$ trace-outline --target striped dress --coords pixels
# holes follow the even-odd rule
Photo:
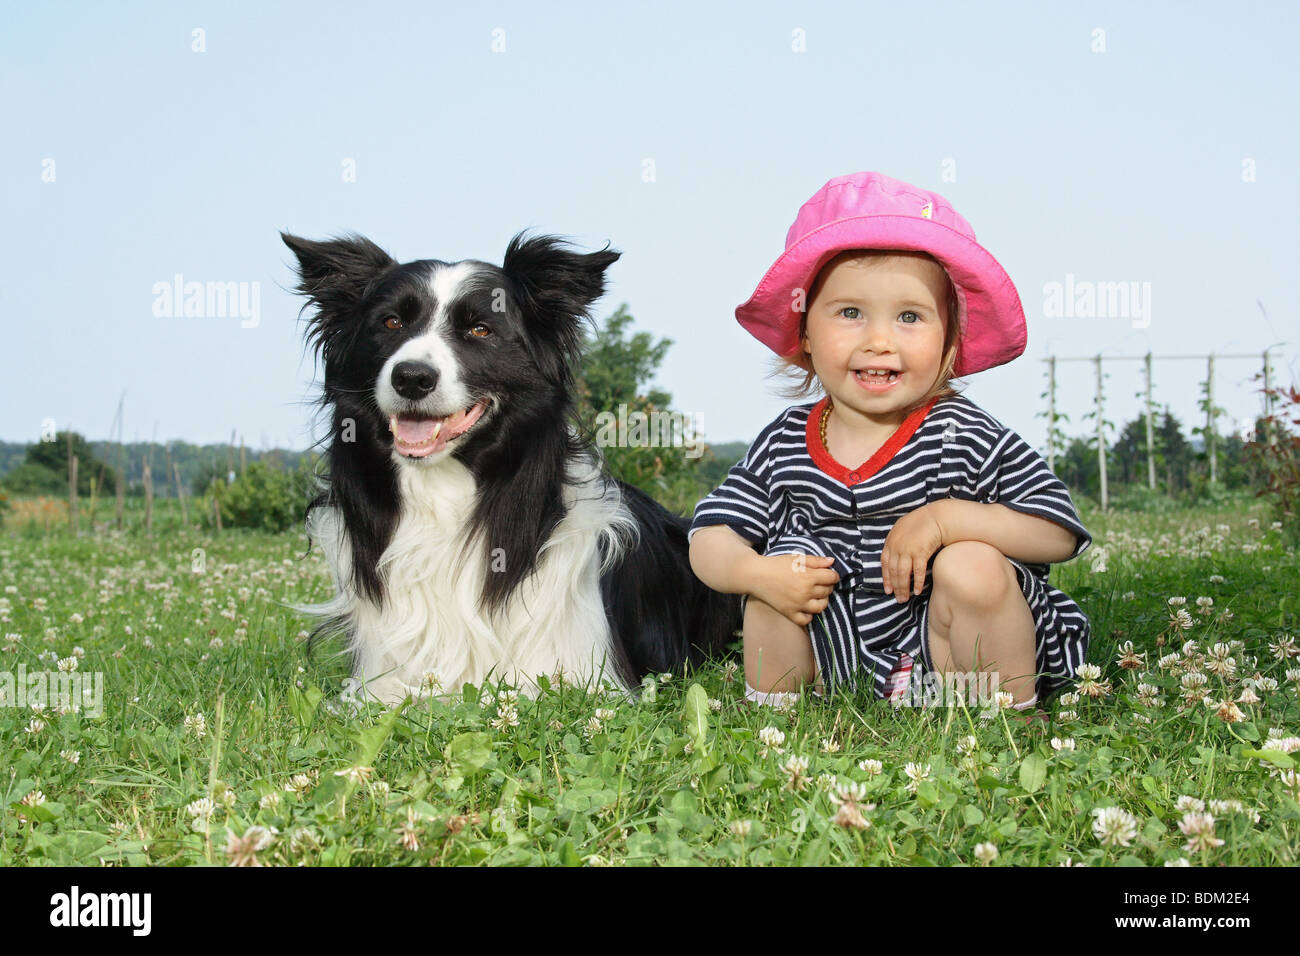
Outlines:
[[[923,593],[901,604],[883,590],[880,559],[885,539],[897,519],[928,503],[947,498],[993,503],[1050,520],[1076,534],[1075,557],[1092,543],[1064,485],[1025,441],[961,395],[937,400],[910,414],[880,450],[855,471],[842,466],[822,447],[817,426],[827,400],[790,408],[764,429],[721,486],[698,504],[690,530],[725,523],[765,555],[808,554],[833,557],[839,580],[825,610],[808,625],[815,661],[829,693],[857,690],[864,683],[876,696],[887,697],[914,659],[929,671],[927,610],[931,586],[928,572]],[[1084,660],[1091,630],[1086,616],[1068,596],[1048,583],[1049,566],[1010,559],[1036,624],[1038,691],[1041,700],[1067,682]]]

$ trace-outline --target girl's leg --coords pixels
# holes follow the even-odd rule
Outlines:
[[[799,691],[806,684],[811,684],[817,677],[816,664],[808,632],[762,601],[750,596],[746,600],[743,624],[743,636],[745,675],[749,686],[763,692]]]
[[[932,569],[932,591],[929,607],[929,651],[934,667],[942,673],[984,671],[999,674],[1001,689],[1011,692],[1017,704],[1028,700],[1035,694],[1036,652],[1035,623],[1019,584],[1016,570],[999,550],[982,542],[962,540],[938,551]]]

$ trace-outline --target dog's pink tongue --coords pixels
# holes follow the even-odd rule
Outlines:
[[[410,443],[419,443],[427,440],[432,436],[439,419],[422,419],[408,418],[399,416],[396,421],[394,433],[402,441]]]
[[[439,443],[431,441],[442,419],[426,418],[414,418],[398,416],[391,423],[391,429],[394,435],[397,450],[404,455],[415,458],[426,457],[437,450]]]

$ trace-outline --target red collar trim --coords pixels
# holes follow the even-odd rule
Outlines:
[[[937,397],[909,414],[898,428],[870,458],[856,469],[847,468],[834,459],[821,442],[819,431],[820,416],[829,402],[829,395],[816,403],[810,411],[805,428],[807,449],[814,462],[824,473],[850,487],[867,480],[882,469],[907,442],[922,422],[936,401]]]

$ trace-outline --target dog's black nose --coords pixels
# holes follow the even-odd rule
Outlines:
[[[393,388],[403,397],[412,400],[421,400],[436,388],[438,377],[438,371],[424,362],[405,361],[398,364],[394,369],[391,376]]]

